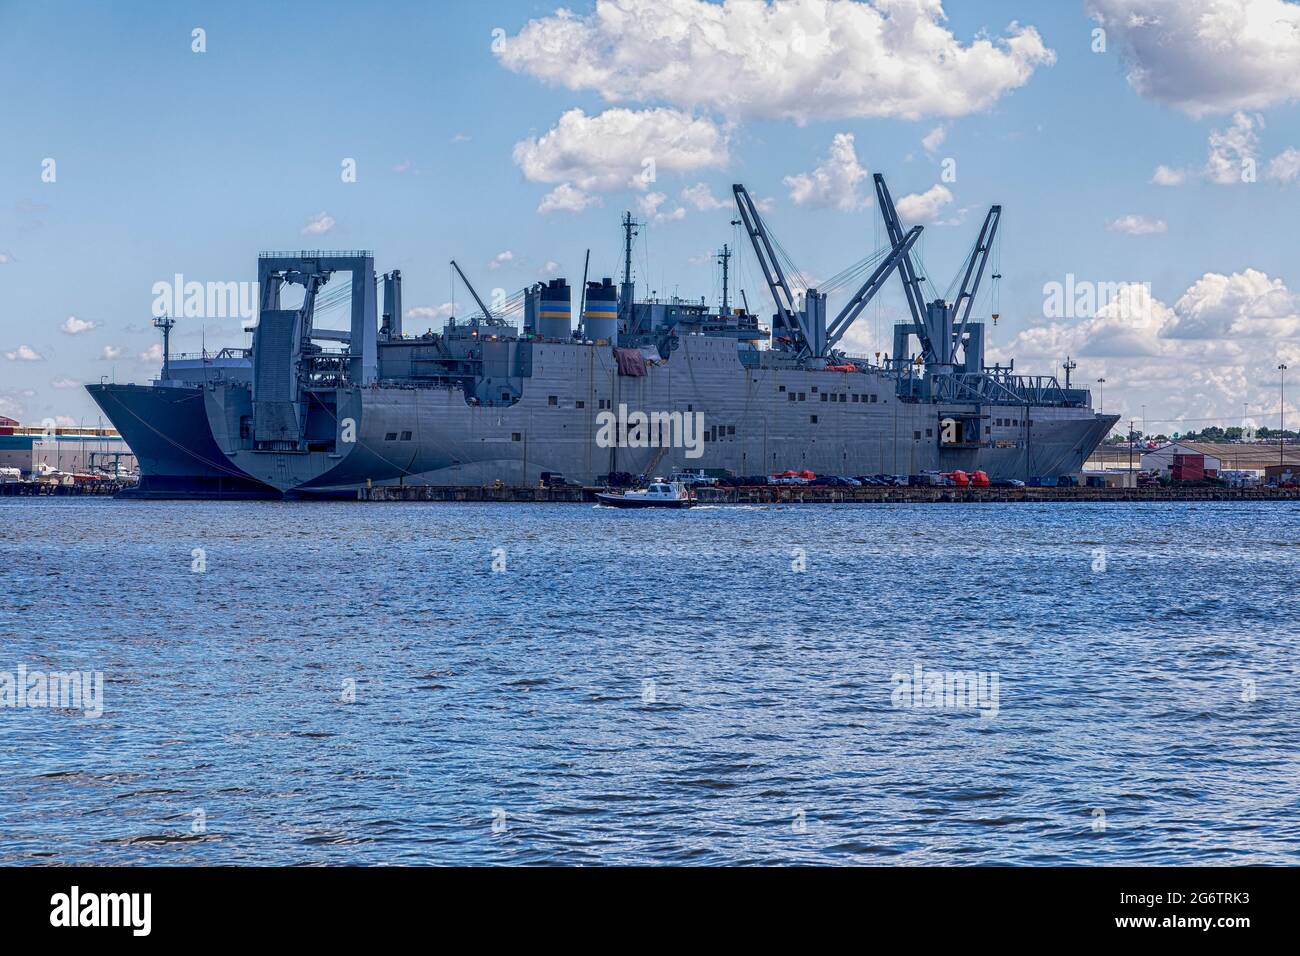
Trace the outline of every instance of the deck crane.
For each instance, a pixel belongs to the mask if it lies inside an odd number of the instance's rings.
[[[975,298],[987,265],[1002,213],[1001,205],[994,205],[989,210],[973,249],[963,263],[961,284],[956,297],[951,304],[940,298],[926,304],[919,286],[925,277],[918,277],[909,253],[900,257],[897,266],[913,321],[913,329],[921,345],[923,360],[928,368],[951,371],[956,364],[956,353],[961,347],[967,371],[982,372],[982,340],[969,350],[966,333]],[[898,243],[904,233],[883,175],[875,174],[874,179],[879,204],[891,242]],[[907,350],[896,336],[895,359],[904,359]]]
[[[496,318],[481,298],[464,273],[455,260],[451,260],[451,265],[461,279],[481,310],[487,322],[495,325]]]
[[[774,340],[784,335],[801,358],[824,360],[831,356],[834,347],[867,305],[880,290],[895,267],[907,260],[908,253],[923,231],[923,226],[914,226],[905,236],[900,229],[897,238],[891,234],[891,251],[833,320],[826,322],[826,295],[813,288],[805,290],[803,309],[799,308],[775,254],[771,238],[755,205],[742,184],[734,184],[733,189],[742,222],[749,235],[777,309],[773,329]]]
[[[790,289],[783,271],[777,259],[762,218],[743,184],[733,184],[733,191],[743,225],[750,238],[760,265],[776,306],[776,313],[772,334],[774,340],[783,335],[806,344],[811,339],[810,330],[807,325],[803,313],[796,308],[797,303]]]

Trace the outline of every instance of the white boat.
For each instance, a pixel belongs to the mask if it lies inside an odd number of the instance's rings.
[[[632,490],[622,493],[597,493],[596,497],[599,503],[620,508],[688,508],[695,504],[683,482],[654,481],[646,489]]]

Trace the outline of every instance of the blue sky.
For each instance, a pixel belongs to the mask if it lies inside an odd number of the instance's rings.
[[[732,181],[771,201],[767,221],[804,272],[822,279],[876,250],[881,240],[868,173],[884,172],[896,199],[944,187],[951,197],[928,221],[922,254],[942,292],[957,269],[990,202],[1004,204],[997,351],[1025,371],[1048,372],[1073,353],[1082,382],[1106,376],[1106,410],[1149,416],[1151,431],[1180,431],[1207,417],[1236,425],[1247,402],[1259,424],[1277,425],[1277,361],[1296,359],[1300,285],[1294,239],[1300,184],[1287,157],[1300,142],[1296,81],[1268,71],[1269,55],[1300,64],[1300,43],[1250,25],[1300,15],[1286,0],[1225,0],[1242,9],[1228,48],[1211,59],[1181,24],[1203,0],[1096,0],[947,2],[939,19],[937,0],[877,0],[883,14],[917,16],[965,50],[986,36],[998,61],[947,72],[919,43],[858,44],[851,17],[777,65],[793,77],[810,58],[817,68],[773,91],[741,74],[729,90],[706,75],[713,58],[663,57],[645,19],[612,32],[591,1],[575,2],[560,46],[538,49],[528,21],[556,24],[554,2],[16,4],[0,6],[0,411],[1,415],[93,421],[98,415],[77,382],[150,378],[152,286],[179,273],[194,281],[255,280],[255,255],[263,248],[373,248],[379,269],[401,268],[409,326],[439,326],[452,295],[447,261],[455,256],[481,290],[514,291],[538,279],[552,262],[577,285],[588,246],[596,275],[616,273],[622,209],[649,219],[637,257],[640,288],[716,300],[719,282],[708,253],[733,237],[734,208],[699,209],[681,194],[699,184],[729,204]],[[654,109],[718,138],[678,163],[660,161],[655,182],[630,185],[604,157],[610,131],[590,121],[609,110],[629,110],[636,130]],[[1044,285],[1072,275],[1093,283],[1147,283],[1153,301],[1137,314],[1045,316]],[[722,30],[740,66],[781,19],[723,15],[697,0],[660,0],[658,24]],[[893,284],[853,331],[854,352],[882,350],[903,300]],[[237,320],[181,319],[174,350],[245,344]],[[983,101],[951,105],[1014,59],[1007,41],[1032,26],[1048,55],[1020,55],[1022,78],[988,84]],[[582,211],[537,211],[551,190],[589,174]],[[573,109],[582,110],[579,137],[547,154],[544,137]],[[747,247],[739,269],[750,303],[771,311]],[[1258,162],[1257,182],[1240,182],[1211,160],[1215,140],[1234,171],[1242,157]],[[907,82],[874,89],[870,78],[881,59],[906,70]],[[857,166],[827,163],[836,135],[848,133]],[[799,193],[797,181],[821,168],[830,186]],[[519,160],[515,144],[542,141],[533,167]],[[1180,171],[1178,186],[1152,183],[1158,166]],[[1108,26],[1106,53],[1093,52],[1094,28]],[[664,61],[684,64],[685,79],[663,78]],[[956,181],[940,183],[943,159],[956,160]],[[356,159],[356,182],[341,181],[343,159]],[[205,30],[207,52],[192,52],[192,29]],[[640,0],[616,0],[613,11],[636,14]],[[850,52],[817,61],[825,41]],[[56,181],[42,182],[44,159],[56,160]],[[939,127],[944,139],[931,151],[921,141]],[[1160,22],[1129,29],[1133,12]]]

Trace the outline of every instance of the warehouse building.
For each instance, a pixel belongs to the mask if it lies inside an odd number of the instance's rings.
[[[137,461],[127,444],[114,429],[66,427],[53,428],[25,427],[6,419],[0,426],[0,469],[17,469],[24,478],[54,473],[73,474],[126,475],[138,471]]]

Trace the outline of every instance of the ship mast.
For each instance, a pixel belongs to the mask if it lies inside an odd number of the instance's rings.
[[[623,278],[620,289],[620,316],[624,329],[628,331],[628,324],[633,312],[634,283],[632,277],[632,248],[633,240],[638,233],[636,229],[643,224],[633,218],[629,210],[624,216],[622,222],[624,233],[624,267]]]
[[[729,261],[733,254],[728,245],[724,244],[721,251],[717,255],[717,259],[720,263],[722,268],[722,303],[721,312],[724,316],[728,313],[729,299]]]

